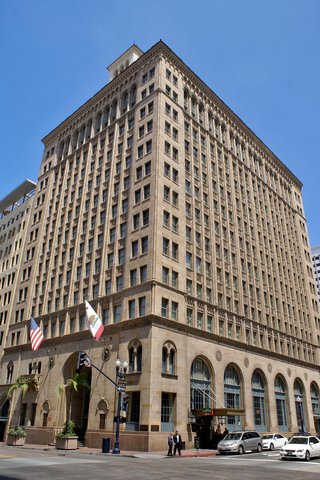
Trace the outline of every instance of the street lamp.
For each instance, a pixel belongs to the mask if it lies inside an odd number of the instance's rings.
[[[304,424],[302,410],[301,405],[302,407],[302,397],[298,396],[297,395],[296,399],[298,406],[298,415],[299,413],[300,424],[301,432],[304,432]]]
[[[116,386],[118,393],[117,417],[116,424],[116,429],[115,442],[114,447],[112,453],[115,454],[120,454],[119,441],[120,420],[121,402],[121,397],[122,393],[125,393],[126,389],[126,379],[125,379],[128,366],[128,361],[121,362],[118,358],[116,361]]]

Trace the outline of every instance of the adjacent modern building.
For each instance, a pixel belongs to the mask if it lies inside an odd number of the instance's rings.
[[[113,385],[93,367],[84,367],[91,391],[81,388],[70,397],[67,392],[57,397],[56,386],[65,383],[76,371],[79,350],[88,352],[94,365],[114,379],[116,358],[128,361],[127,384],[128,404],[122,407],[121,449],[152,450],[166,449],[168,431],[178,428],[188,447],[198,433],[202,447],[211,447],[213,429],[227,427],[229,431],[247,428],[265,432],[319,431],[319,345],[320,323],[312,262],[301,193],[302,184],[284,164],[162,40],[144,54],[135,44],[108,67],[111,81],[43,139],[44,151],[10,321],[0,381],[0,404],[8,388],[20,374],[35,380],[37,387],[22,398],[16,390],[10,401],[10,424],[25,424],[28,442],[51,443],[70,410],[79,436],[89,446],[100,448],[103,436],[114,440],[117,394]],[[98,342],[93,340],[87,328],[84,297],[104,321],[105,331]],[[47,339],[37,352],[31,351],[27,325],[31,312]]]
[[[10,324],[13,313],[14,300],[17,293],[17,286],[20,282],[19,274],[21,265],[23,262],[22,254],[26,240],[26,236],[28,229],[31,209],[36,185],[33,181],[26,180],[12,191],[4,198],[0,202],[0,359],[2,358],[3,352],[6,342]],[[2,414],[0,417],[0,439],[4,432],[4,428],[7,418],[7,412],[8,402],[3,405],[0,401],[0,410],[2,407]],[[20,334],[18,333],[13,343],[20,346]],[[23,319],[23,314],[16,320],[19,321]],[[21,287],[22,293],[17,295],[22,295],[25,293]]]

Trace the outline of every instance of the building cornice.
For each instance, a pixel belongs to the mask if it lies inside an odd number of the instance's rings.
[[[197,328],[162,317],[155,315],[149,315],[144,317],[127,320],[114,324],[106,325],[99,344],[93,339],[91,333],[87,330],[45,340],[46,350],[53,354],[55,353],[51,349],[61,346],[72,345],[81,341],[86,341],[95,346],[100,346],[105,349],[105,342],[102,340],[108,340],[111,336],[119,333],[137,328],[148,327],[158,327],[167,331],[175,332],[184,335],[197,339],[201,339],[225,347],[230,347],[252,355],[256,354],[271,361],[274,359],[285,362],[292,365],[319,371],[319,366],[312,363],[303,361],[299,359],[275,352],[268,351],[262,348],[246,344],[240,341],[223,337],[213,333],[201,330]],[[15,353],[31,351],[31,343],[4,348],[5,355],[9,355]],[[46,352],[41,346],[37,353],[39,356]]]
[[[234,123],[234,125],[240,129],[241,133],[246,135],[248,141],[253,141],[254,145],[260,148],[263,153],[278,166],[281,171],[288,176],[293,183],[301,190],[303,184],[269,148],[264,143],[223,101],[194,71],[184,63],[182,59],[161,40],[160,40],[125,70],[106,85],[94,95],[65,120],[47,135],[42,140],[44,144],[48,144],[55,140],[61,133],[79,120],[92,109],[96,109],[98,104],[109,94],[114,91],[122,84],[131,79],[133,80],[135,75],[146,63],[155,58],[158,54],[163,54],[183,72],[186,77],[198,87],[200,91],[219,107],[226,117]]]

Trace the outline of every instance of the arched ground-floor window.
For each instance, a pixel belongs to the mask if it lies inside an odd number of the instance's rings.
[[[241,384],[239,376],[235,368],[229,365],[225,370],[224,379],[224,400],[226,408],[234,408],[239,409],[241,404]],[[226,426],[229,431],[234,431],[238,430],[242,428],[242,420],[240,416],[227,416],[226,419]]]
[[[200,358],[196,358],[192,363],[191,372],[191,410],[200,410],[211,406],[210,383],[211,385],[211,375],[208,367],[204,360]]]
[[[275,392],[276,406],[277,412],[278,430],[282,432],[288,431],[287,411],[286,406],[286,389],[282,378],[278,375],[275,379],[275,386],[274,384]]]
[[[256,371],[252,377],[252,397],[253,405],[254,423],[256,431],[267,431],[266,424],[266,418],[265,395],[265,388],[263,379],[260,373]]]
[[[304,399],[303,392],[303,388],[301,383],[297,378],[294,383],[294,393],[296,412],[297,422],[299,430],[300,431],[302,432],[306,430],[305,413]]]
[[[316,432],[319,434],[320,430],[320,420],[319,399],[319,389],[317,385],[313,382],[311,385],[310,390],[311,399],[314,422]]]

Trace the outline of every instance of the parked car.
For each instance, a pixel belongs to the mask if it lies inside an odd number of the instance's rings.
[[[255,451],[262,452],[262,440],[260,436],[257,432],[253,431],[242,431],[240,432],[235,432],[229,433],[217,444],[217,449],[220,454],[227,453],[236,453],[243,454],[249,451]]]
[[[262,436],[262,448],[265,449],[270,450],[279,449],[288,442],[288,439],[282,435],[278,433],[276,434],[267,434]]]
[[[280,453],[281,459],[284,460],[297,458],[304,459],[309,462],[310,458],[320,456],[320,440],[314,436],[309,436],[301,435],[292,437],[286,445],[281,448]]]
[[[310,436],[312,435],[308,432],[304,432],[306,431],[302,432],[297,432],[290,434],[289,441],[292,437],[297,436]]]

